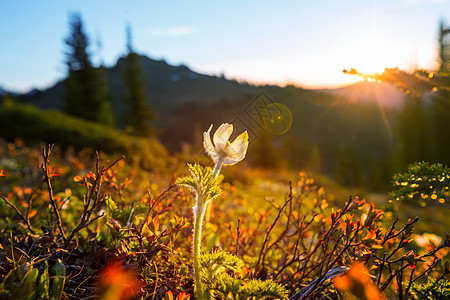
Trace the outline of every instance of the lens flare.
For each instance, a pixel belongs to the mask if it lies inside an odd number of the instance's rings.
[[[272,134],[281,135],[285,133],[289,130],[292,125],[292,114],[289,108],[284,105],[280,103],[274,103],[267,105],[265,109],[266,111],[264,119],[264,125],[266,130]]]

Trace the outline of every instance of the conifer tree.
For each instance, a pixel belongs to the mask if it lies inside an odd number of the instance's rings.
[[[439,61],[440,65],[439,70],[441,72],[450,72],[450,43],[449,39],[450,29],[447,25],[446,27],[442,19],[439,26],[439,36],[438,40],[439,46]]]
[[[438,92],[435,96],[431,108],[432,117],[434,128],[435,160],[446,164],[450,164],[450,159],[448,155],[448,149],[450,149],[450,120],[449,116],[450,110],[450,93],[448,87],[450,86],[449,82],[450,76],[450,27],[445,25],[442,20],[440,23],[439,40],[438,38],[439,45],[440,71],[442,76],[441,80],[445,79],[447,84],[447,88],[440,88]]]
[[[113,125],[113,117],[110,100],[110,96],[107,87],[103,71],[101,68],[95,68],[92,64],[90,54],[88,50],[89,45],[89,41],[88,37],[84,31],[82,19],[79,13],[75,13],[71,15],[70,27],[71,33],[65,40],[68,50],[66,53],[66,62],[69,74],[66,82],[66,96],[65,111],[70,114],[90,121],[100,122],[109,125]]]
[[[433,142],[434,148],[434,159],[428,161],[433,161],[442,163],[450,166],[450,155],[449,157],[450,142],[450,91],[442,89],[438,92],[433,99],[431,107],[430,106],[432,120],[431,129],[434,130],[434,138]],[[447,85],[450,87],[450,84]]]
[[[365,79],[370,78],[394,84],[406,93],[405,102],[399,118],[397,135],[400,143],[393,155],[392,160],[398,167],[403,168],[409,163],[416,161],[426,161],[450,164],[450,158],[448,154],[450,147],[450,32],[450,26],[446,25],[441,21],[439,25],[439,36],[438,40],[439,50],[438,54],[439,60],[439,67],[438,72],[422,70],[411,72],[404,71],[397,68],[386,68],[382,74],[369,74],[359,73],[353,68],[345,73],[358,75]]]
[[[406,95],[404,106],[400,114],[399,123],[398,137],[400,144],[401,156],[403,160],[402,167],[405,167],[409,164],[416,161],[429,160],[431,159],[430,155],[431,139],[431,132],[433,129],[430,125],[432,121],[429,118],[428,108],[426,107],[424,102],[421,98],[414,95]]]
[[[123,80],[124,92],[122,97],[125,108],[125,122],[128,129],[133,134],[140,136],[148,136],[152,134],[152,129],[150,122],[153,116],[152,110],[148,103],[148,97],[145,90],[144,74],[140,64],[140,56],[133,50],[132,41],[131,27],[127,25],[127,58],[126,56],[123,72]]]

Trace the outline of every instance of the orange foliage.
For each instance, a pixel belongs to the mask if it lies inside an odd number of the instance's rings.
[[[101,298],[103,300],[110,300],[129,299],[133,298],[137,296],[141,293],[140,289],[143,285],[143,283],[138,277],[136,273],[130,270],[126,270],[123,265],[119,262],[112,262],[105,267],[99,274],[99,282],[103,290]]]
[[[383,300],[385,299],[380,293],[372,281],[368,272],[368,271],[362,263],[355,263],[345,274],[335,277],[334,282],[335,287],[339,289],[342,292],[349,292],[355,296],[359,299],[366,300]]]

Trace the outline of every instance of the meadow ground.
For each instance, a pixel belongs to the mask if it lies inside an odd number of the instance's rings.
[[[0,146],[1,167],[0,188],[1,275],[0,296],[22,299],[47,298],[79,299],[96,295],[105,299],[116,299],[114,295],[124,298],[187,299],[194,294],[192,258],[192,215],[193,193],[175,184],[176,179],[189,173],[185,162],[199,161],[205,165],[212,164],[204,157],[181,154],[167,158],[157,169],[142,169],[137,162],[84,150],[80,152],[55,148],[28,148],[19,141],[14,144],[3,142]],[[355,287],[361,285],[363,294],[374,288],[390,299],[408,299],[438,288],[448,292],[448,287],[433,284],[432,278],[448,278],[448,247],[450,243],[444,232],[449,226],[448,209],[432,206],[423,208],[398,202],[389,203],[387,196],[339,186],[319,174],[309,174],[305,171],[269,170],[251,168],[244,163],[223,169],[222,194],[215,199],[204,226],[201,248],[204,257],[202,275],[208,293],[218,298],[248,299],[269,298],[313,299],[318,298],[341,299],[359,292]],[[362,268],[373,277],[353,276],[349,269]]]

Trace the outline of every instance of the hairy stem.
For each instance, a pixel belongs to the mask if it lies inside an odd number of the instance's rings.
[[[201,242],[202,223],[205,212],[206,205],[203,205],[203,199],[199,199],[196,206],[194,208],[194,231],[193,250],[194,262],[195,284],[195,292],[197,300],[203,300],[203,290],[201,282],[200,269],[201,271],[200,260],[200,256],[201,252],[200,248]]]
[[[223,159],[221,158],[219,158],[215,165],[213,170],[212,177],[213,179],[217,177],[218,176],[223,165]],[[212,201],[209,201],[206,206],[206,219],[205,217],[206,222],[209,222],[211,217],[211,211]]]
[[[212,178],[216,178],[220,172],[221,169],[223,164],[223,159],[221,156],[216,163],[214,168],[213,171]]]

